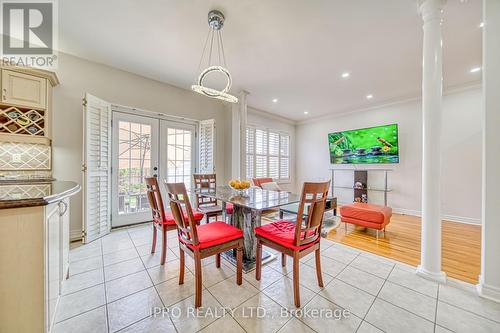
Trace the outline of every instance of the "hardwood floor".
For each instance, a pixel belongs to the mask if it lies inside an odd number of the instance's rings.
[[[387,227],[385,238],[382,231],[377,242],[374,230],[369,230],[349,224],[347,226],[347,235],[343,222],[339,228],[330,232],[327,238],[349,246],[357,248],[412,265],[417,266],[420,262],[421,221],[419,217],[397,214],[393,214],[391,222]],[[442,230],[442,261],[443,269],[449,277],[455,278],[470,283],[477,283],[480,272],[481,240],[481,230],[480,226],[447,221],[443,221]]]

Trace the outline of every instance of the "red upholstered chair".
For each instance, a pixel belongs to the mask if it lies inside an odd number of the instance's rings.
[[[268,183],[273,181],[273,179],[271,178],[253,178],[252,181],[255,186],[262,187],[260,186],[264,183]]]
[[[157,234],[157,228],[162,232],[162,249],[160,262],[162,266],[165,262],[167,245],[167,231],[174,230],[176,229],[176,225],[173,216],[171,212],[165,212],[162,197],[158,186],[157,177],[146,177],[145,179],[147,191],[147,195],[152,212],[153,222],[153,240],[151,254],[155,253]],[[194,212],[193,215],[195,220],[198,224],[203,219],[204,215],[199,212]]]
[[[183,284],[184,278],[185,252],[194,259],[195,267],[195,308],[201,307],[202,301],[202,271],[201,260],[212,255],[216,255],[216,267],[220,268],[220,253],[233,249],[237,249],[237,270],[236,283],[241,286],[242,282],[243,232],[239,229],[223,222],[218,221],[198,226],[195,220],[184,183],[166,183],[166,186],[170,201],[171,210],[177,227],[179,243],[180,263],[179,284]],[[185,212],[183,210],[182,206],[184,206]]]
[[[330,182],[331,181],[319,183],[304,183],[296,223],[289,221],[281,220],[255,228],[255,232],[257,239],[256,266],[256,279],[260,280],[261,276],[262,258],[262,247],[263,245],[274,249],[282,253],[282,266],[286,266],[286,255],[293,257],[293,272],[294,302],[296,307],[300,307],[299,279],[299,259],[315,250],[316,269],[318,285],[323,287],[320,259],[320,235],[326,200]],[[304,208],[306,204],[310,205],[307,217],[303,219]]]

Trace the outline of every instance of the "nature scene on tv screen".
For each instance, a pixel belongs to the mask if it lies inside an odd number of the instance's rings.
[[[398,128],[398,124],[391,124],[382,126],[331,133],[328,136],[330,155],[331,164],[366,164],[389,163],[399,163]]]

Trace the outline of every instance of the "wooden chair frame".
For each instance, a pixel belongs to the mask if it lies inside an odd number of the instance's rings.
[[[299,274],[299,269],[300,259],[314,251],[315,253],[316,274],[319,287],[323,288],[323,283],[320,258],[320,236],[327,195],[331,181],[320,183],[304,183],[302,191],[301,200],[298,211],[295,230],[294,245],[298,247],[310,244],[313,244],[301,250],[294,250],[272,241],[257,234],[256,269],[256,280],[261,280],[262,260],[262,246],[264,245],[281,252],[282,267],[286,267],[286,255],[293,257],[293,278],[294,302],[296,307],[300,307]],[[303,217],[304,208],[306,204],[310,205],[305,221]]]
[[[147,195],[150,206],[152,211],[153,223],[153,240],[152,245],[151,254],[155,253],[157,237],[157,230],[160,230],[162,235],[162,244],[160,264],[164,265],[166,259],[167,241],[167,232],[171,230],[175,230],[177,228],[175,224],[169,225],[163,223],[166,218],[163,202],[157,179],[156,177],[146,177],[145,180],[147,191]]]
[[[217,216],[223,216],[222,207],[218,206],[217,200],[213,198],[205,197],[196,194],[196,207],[199,211],[204,213],[206,217],[206,222],[208,223],[211,217],[215,217],[217,220]],[[216,185],[216,174],[193,174],[194,185],[196,190],[203,189],[215,189]]]
[[[202,269],[201,260],[212,255],[216,255],[216,267],[220,268],[221,262],[220,253],[230,250],[236,249],[237,253],[237,268],[236,281],[237,285],[242,285],[243,237],[223,244],[202,249],[198,248],[199,242],[197,230],[197,225],[194,218],[189,200],[184,183],[165,183],[169,197],[171,210],[177,226],[178,236],[184,241],[179,241],[180,266],[179,279],[179,284],[184,284],[185,252],[194,260],[195,266],[195,308],[200,307],[202,302]],[[188,219],[186,222],[182,209],[183,205],[187,213]],[[187,246],[192,244],[193,248]]]

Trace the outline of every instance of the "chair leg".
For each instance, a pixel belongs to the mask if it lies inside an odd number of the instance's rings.
[[[216,267],[219,268],[220,268],[221,264],[221,257],[220,253],[217,253],[216,256]]]
[[[162,246],[160,264],[163,265],[164,265],[166,258],[167,240],[167,232],[166,227],[163,226],[162,229]]]
[[[256,255],[256,280],[258,280],[258,282],[261,278],[261,274],[262,256],[262,244],[260,240],[258,238],[257,242]]]
[[[317,249],[315,252],[315,259],[317,278],[318,282],[318,286],[321,288],[323,288],[323,282],[321,269],[320,254],[320,249]]]
[[[184,282],[185,261],[185,254],[183,249],[179,248],[180,263],[179,278],[179,285],[182,285]]]
[[[197,308],[201,307],[202,301],[202,270],[200,254],[197,250],[194,254],[195,268],[195,308]]]
[[[344,222],[345,229],[345,233],[347,233],[347,224],[348,223]]]
[[[281,256],[281,261],[283,269],[285,266],[286,268],[286,257],[285,253],[282,253]]]
[[[153,223],[153,240],[152,245],[151,254],[154,254],[155,252],[157,236],[157,229],[155,225]]]
[[[293,260],[293,280],[294,298],[294,302],[296,307],[299,308],[300,306],[300,302],[299,281],[299,256],[297,251],[294,251]]]
[[[378,242],[379,239],[379,230],[376,230],[376,238]]]
[[[236,281],[237,285],[241,285],[242,283],[242,265],[243,253],[243,249],[241,245],[237,250],[237,276]]]

